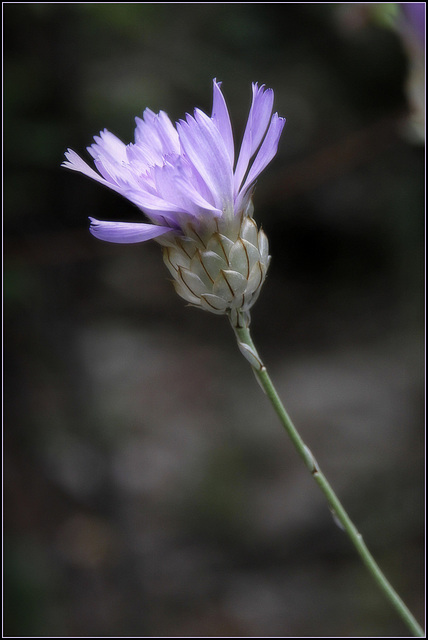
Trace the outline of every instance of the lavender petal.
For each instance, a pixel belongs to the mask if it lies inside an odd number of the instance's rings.
[[[271,123],[265,138],[261,146],[251,167],[245,182],[240,191],[243,195],[254,182],[258,176],[266,167],[276,154],[279,140],[285,123],[285,119],[280,117],[276,112],[272,117]]]
[[[137,243],[146,241],[171,231],[170,227],[165,227],[151,224],[141,223],[131,223],[121,222],[101,221],[91,217],[89,219],[91,223],[89,231],[98,239],[114,243]]]
[[[225,100],[221,90],[221,83],[214,80],[213,83],[213,99],[212,120],[216,125],[222,137],[226,147],[231,165],[233,166],[234,160],[234,143],[231,123],[230,118]]]
[[[227,150],[222,138],[218,134],[218,129],[212,120],[205,113],[195,109],[195,117],[188,116],[186,121],[180,121],[177,125],[178,132],[183,149],[186,155],[208,187],[211,193],[214,205],[220,209],[227,209],[233,206],[232,195],[232,169]]]
[[[256,83],[252,85],[253,93],[253,97],[249,115],[243,138],[241,147],[235,171],[234,188],[237,193],[247,170],[250,160],[255,153],[261,142],[269,125],[272,112],[274,95],[272,89],[265,90],[263,84],[259,89]]]

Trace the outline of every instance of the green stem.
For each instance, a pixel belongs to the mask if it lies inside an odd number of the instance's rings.
[[[262,362],[252,341],[249,330],[244,319],[241,327],[233,327],[237,337],[239,348],[252,366],[256,376],[262,387],[272,404],[292,442],[325,496],[335,516],[342,526],[374,579],[404,622],[416,637],[424,637],[424,632],[405,604],[393,588],[377,564],[364,542],[362,537],[346,512],[310,451],[303,441],[288,415]]]

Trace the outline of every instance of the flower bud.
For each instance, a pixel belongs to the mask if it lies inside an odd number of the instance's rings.
[[[257,299],[266,275],[270,259],[268,252],[268,240],[263,231],[258,229],[254,219],[250,216],[244,214],[236,230],[230,229],[213,230],[209,233],[201,234],[189,227],[188,236],[177,236],[168,240],[164,237],[157,240],[164,245],[163,251],[164,261],[174,279],[174,285],[178,294],[191,304],[216,314],[229,314],[232,320],[234,315],[245,315]]]

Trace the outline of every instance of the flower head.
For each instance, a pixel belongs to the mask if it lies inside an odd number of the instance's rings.
[[[132,243],[155,239],[164,247],[164,259],[175,279],[178,293],[190,302],[218,313],[230,313],[231,308],[247,310],[254,300],[266,273],[268,260],[267,241],[252,219],[251,193],[256,179],[275,155],[285,120],[273,112],[273,90],[252,84],[252,103],[241,146],[235,165],[235,150],[230,117],[221,89],[221,82],[213,81],[213,106],[211,118],[198,109],[174,126],[166,113],[145,110],[142,119],[136,118],[135,141],[126,145],[109,131],[103,130],[88,149],[98,172],[93,169],[73,151],[68,149],[63,166],[82,173],[121,194],[140,208],[149,219],[150,223],[109,222],[91,218],[90,232],[99,239],[119,243]]]

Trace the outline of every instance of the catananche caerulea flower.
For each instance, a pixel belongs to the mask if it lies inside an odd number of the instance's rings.
[[[273,111],[273,90],[254,83],[252,87],[252,103],[240,150],[235,163],[235,150],[230,116],[218,81],[213,81],[213,107],[211,118],[198,109],[174,126],[165,112],[155,113],[146,108],[142,119],[136,118],[135,142],[126,145],[109,131],[103,130],[88,149],[98,172],[93,169],[73,151],[68,149],[63,166],[82,173],[121,194],[142,210],[150,222],[137,223],[102,221],[91,218],[90,233],[102,240],[118,243],[134,243],[154,239],[163,246],[164,260],[173,277],[176,291],[190,303],[215,313],[246,314],[258,295],[266,274],[269,261],[267,238],[252,219],[252,190],[256,179],[276,154],[279,140],[285,121]]]

